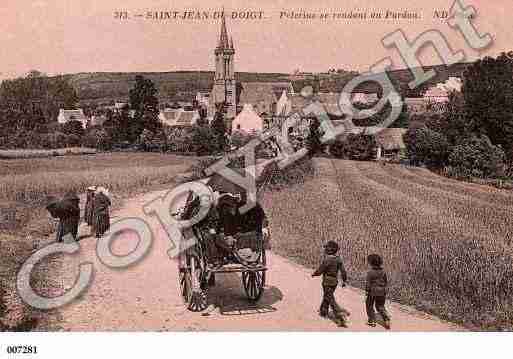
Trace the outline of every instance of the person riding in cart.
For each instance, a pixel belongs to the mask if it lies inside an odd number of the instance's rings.
[[[232,253],[239,262],[250,263],[256,260],[256,247],[259,242],[263,242],[264,223],[266,219],[265,213],[260,204],[256,202],[253,207],[244,213],[241,213],[240,209],[244,203],[237,197],[230,194],[224,194],[220,196],[217,205],[217,210],[219,218],[218,223],[217,233],[223,233],[225,236],[216,236],[216,245],[226,252]]]

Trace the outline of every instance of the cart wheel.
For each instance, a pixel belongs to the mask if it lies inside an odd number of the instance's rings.
[[[202,287],[203,274],[197,257],[187,254],[186,259],[187,267],[179,269],[180,293],[187,309],[196,312],[204,311],[208,306],[207,297],[207,292]]]
[[[263,271],[246,271],[242,272],[242,282],[247,296],[249,300],[254,301],[258,301],[261,297],[264,291],[266,275],[266,272],[262,270]],[[259,265],[266,266],[265,249],[262,249]]]
[[[265,280],[265,271],[246,271],[242,273],[242,280],[245,291],[249,300],[254,301],[258,301],[262,295],[264,290]]]

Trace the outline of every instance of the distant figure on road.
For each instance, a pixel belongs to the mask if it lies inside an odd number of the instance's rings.
[[[56,237],[57,242],[63,242],[65,237],[71,235],[74,240],[76,241],[78,237],[78,228],[80,220],[80,209],[79,205],[80,199],[74,191],[69,191],[60,202],[55,197],[51,197],[46,208],[54,218],[58,218],[59,220]]]
[[[374,308],[374,306],[383,318],[385,328],[390,330],[390,317],[385,308],[387,285],[387,276],[382,267],[383,262],[381,257],[376,254],[370,254],[367,259],[370,269],[367,274],[366,285],[366,309],[368,317],[368,325],[372,327],[376,327],[376,314]]]
[[[93,203],[93,207],[92,230],[95,234],[96,238],[99,238],[105,234],[110,228],[110,219],[109,208],[111,205],[111,201],[109,197],[109,193],[107,189],[102,187],[98,187],[94,195]]]
[[[343,282],[341,286],[345,286],[345,282],[347,281],[347,275],[342,260],[338,254],[339,246],[335,241],[329,241],[324,245],[325,257],[317,270],[312,275],[312,277],[323,275],[322,279],[323,297],[319,312],[320,316],[324,317],[328,317],[329,308],[331,307],[335,316],[338,326],[346,327],[344,312],[345,312],[338,304],[335,299],[334,294],[338,284],[338,277],[339,271]]]

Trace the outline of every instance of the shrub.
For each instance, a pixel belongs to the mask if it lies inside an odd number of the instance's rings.
[[[105,130],[101,129],[95,129],[88,131],[82,140],[82,145],[86,147],[90,147],[95,148],[102,150],[107,150],[112,148],[113,143],[112,139]]]
[[[469,138],[459,145],[455,146],[449,156],[449,163],[452,168],[452,174],[459,174],[460,177],[477,177],[482,178],[499,176],[504,174],[504,163],[505,153],[501,148],[492,144],[488,137],[483,135],[479,137],[475,136]]]
[[[424,163],[431,166],[440,167],[446,163],[449,150],[449,144],[446,137],[442,134],[426,127],[412,127],[414,128],[409,128],[404,137],[404,139],[410,159],[415,163],[423,162]]]
[[[69,145],[69,137],[61,132],[53,132],[51,133],[47,133],[39,135],[40,148],[48,149],[52,149],[65,147]]]
[[[62,127],[62,125],[56,121],[54,122],[53,122],[46,124],[46,132],[48,133],[59,132],[63,132]]]
[[[41,135],[34,131],[31,131],[27,134],[26,139],[26,144],[28,148],[33,148],[33,149],[42,147],[41,146]]]
[[[232,134],[231,139],[231,145],[237,149],[243,147],[251,141],[259,137],[255,134],[250,134],[238,131],[237,131]],[[272,158],[276,156],[276,153],[274,148],[271,144],[269,140],[265,141],[261,141],[255,148],[255,154],[256,158],[260,159],[265,158]]]
[[[79,137],[83,136],[85,131],[83,127],[81,122],[76,120],[72,120],[62,125],[62,132],[68,135],[72,135],[71,134],[75,135]]]
[[[326,145],[321,142],[321,139],[324,135],[324,131],[322,131],[319,120],[316,118],[311,118],[310,122],[308,135],[306,139],[306,146],[309,152],[309,156],[314,156],[315,154],[324,153],[326,149]]]
[[[335,157],[338,158],[344,158],[345,152],[344,145],[344,141],[340,139],[336,139],[335,142],[330,145],[329,150],[330,154]]]
[[[349,134],[345,140],[339,139],[334,142],[330,147],[330,153],[337,158],[365,161],[375,159],[377,144],[374,136],[363,134]]]
[[[163,129],[166,140],[167,146],[168,151],[185,152],[193,152],[193,142],[194,130],[187,128],[176,128],[167,126]]]
[[[313,160],[307,156],[280,170],[277,166],[271,166],[265,171],[270,171],[263,174],[262,177],[267,177],[267,184],[271,190],[280,190],[295,185],[304,183],[308,178],[312,178],[315,173],[315,168],[313,164]]]
[[[206,157],[208,158],[204,158],[200,159],[189,167],[187,171],[191,173],[191,176],[188,177],[188,180],[195,181],[193,180],[198,180],[206,177],[206,175],[205,170],[219,160],[220,160],[220,157]]]
[[[45,133],[41,135],[40,138],[41,147],[45,149],[51,149],[54,144],[52,141],[53,139],[53,137],[51,133]]]
[[[75,134],[71,134],[67,136],[67,145],[73,147],[80,146],[81,140],[81,138]]]
[[[237,148],[243,147],[245,145],[255,138],[255,136],[239,131],[234,131],[231,137],[231,145]]]
[[[216,138],[215,132],[211,128],[204,126],[199,126],[194,128],[191,139],[192,143],[191,144],[194,152],[196,152],[199,156],[212,155],[216,150],[215,142]]]
[[[153,146],[153,142],[154,134],[150,131],[146,129],[145,128],[139,136],[138,141],[138,142],[145,151],[146,151],[150,150]]]

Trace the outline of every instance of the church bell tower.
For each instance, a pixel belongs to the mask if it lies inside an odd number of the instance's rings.
[[[235,52],[232,38],[228,36],[225,19],[223,15],[222,20],[220,34],[217,46],[214,51],[215,55],[215,69],[214,86],[212,92],[210,103],[210,112],[214,115],[216,107],[223,103],[225,104],[225,119],[233,119],[236,115],[236,89],[234,65],[234,58]]]

